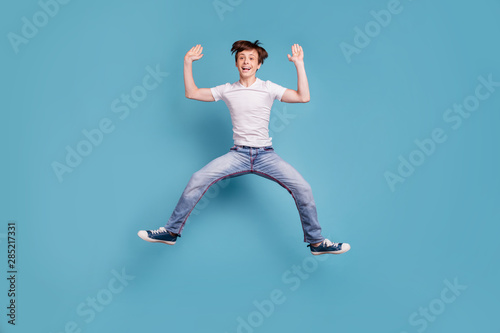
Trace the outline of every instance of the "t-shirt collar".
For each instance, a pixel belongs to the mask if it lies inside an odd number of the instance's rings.
[[[256,78],[255,82],[249,86],[247,87],[243,85],[240,81],[239,79],[237,82],[240,86],[241,86],[245,88],[249,88],[256,84],[258,80],[259,81],[261,80],[258,78]]]

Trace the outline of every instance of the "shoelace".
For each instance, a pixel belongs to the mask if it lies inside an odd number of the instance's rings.
[[[324,240],[322,245],[326,246],[327,247],[333,246],[337,247],[339,243],[335,243],[330,241],[331,240],[326,239]]]
[[[163,233],[167,232],[165,228],[164,227],[160,227],[158,230],[154,230],[150,231],[153,233],[151,234],[156,234]]]

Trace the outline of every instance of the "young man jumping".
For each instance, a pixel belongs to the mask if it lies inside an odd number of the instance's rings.
[[[140,230],[137,236],[149,242],[158,242],[173,245],[180,236],[189,215],[210,186],[223,179],[251,173],[270,179],[287,189],[295,201],[304,233],[304,242],[309,243],[312,254],[317,255],[329,253],[334,254],[344,253],[350,249],[350,245],[346,243],[334,243],[322,236],[315,203],[310,186],[297,171],[274,151],[268,128],[271,108],[275,99],[289,103],[307,103],[310,99],[309,89],[304,64],[302,47],[295,43],[292,47],[292,56],[288,55],[289,61],[293,62],[297,70],[298,84],[297,90],[288,89],[269,81],[262,81],[254,75],[269,55],[258,40],[253,42],[239,40],[232,44],[231,54],[235,53],[235,61],[240,77],[238,82],[228,83],[211,88],[198,88],[195,84],[192,72],[192,62],[202,58],[202,46],[198,44],[190,49],[184,57],[184,73],[185,93],[187,98],[206,102],[223,100],[229,109],[232,121],[234,145],[226,154],[215,159],[192,175],[166,225],[156,230]]]

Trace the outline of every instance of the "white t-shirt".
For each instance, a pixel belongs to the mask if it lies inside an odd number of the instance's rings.
[[[269,137],[269,123],[271,107],[275,99],[280,101],[284,93],[287,88],[283,87],[268,80],[264,81],[256,77],[256,81],[249,87],[245,87],[238,81],[232,84],[228,83],[210,88],[215,101],[223,100],[226,104],[230,112],[233,128],[233,136],[234,144],[255,147],[263,147],[272,145],[272,138]]]

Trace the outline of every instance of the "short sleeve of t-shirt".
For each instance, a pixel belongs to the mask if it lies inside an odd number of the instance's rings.
[[[227,83],[220,85],[210,88],[211,90],[211,92],[216,102],[222,99],[223,94],[226,90],[226,89],[230,87],[230,83]]]
[[[275,98],[276,99],[280,101],[284,93],[284,92],[288,89],[284,87],[272,82],[268,80],[267,82],[266,80],[266,85],[269,90],[269,92],[271,95],[274,101]]]

